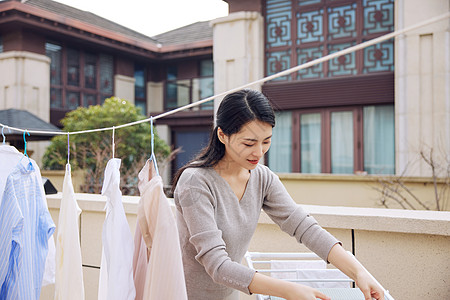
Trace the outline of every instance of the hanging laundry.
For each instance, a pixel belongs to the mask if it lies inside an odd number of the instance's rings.
[[[103,227],[102,236],[102,241],[103,245],[102,254],[99,283],[98,300],[121,300],[135,300],[135,289],[133,279],[133,271],[132,267],[133,259],[133,240],[125,214],[122,202],[122,195],[119,188],[120,178],[119,167],[120,169],[121,159],[113,158],[108,161],[105,171],[102,194],[107,197],[106,206],[106,216]]]
[[[81,252],[79,234],[79,218],[81,211],[76,200],[71,177],[71,166],[67,163],[65,173],[61,203],[60,208],[57,237],[56,242],[56,267],[55,290],[55,299],[60,300],[81,300],[85,299],[83,279]]]
[[[7,178],[11,174],[14,169],[21,161],[24,165],[28,164],[28,161],[23,160],[24,155],[15,148],[15,147],[4,144],[0,146],[0,160],[1,164],[0,173],[0,205],[2,202],[2,198]],[[46,260],[44,273],[42,282],[42,286],[53,284],[55,281],[55,242],[52,234],[48,242],[48,252]],[[45,196],[44,186],[42,180],[40,169],[36,162],[32,159],[30,159],[39,184],[41,188],[40,190],[41,194],[41,199],[44,199],[44,203],[47,210],[48,210],[47,203]]]
[[[1,230],[0,237],[0,282],[1,286],[0,299],[18,299],[29,300],[39,299],[47,254],[49,238],[53,234],[55,227],[42,195],[42,186],[34,169],[25,167],[19,162],[7,178],[0,207],[0,226]]]
[[[150,158],[138,175],[139,181],[138,185],[141,196],[138,207],[136,232],[135,233],[135,248],[133,262],[134,276],[136,288],[136,300],[153,299],[182,300],[187,298],[182,260],[177,227],[176,222],[168,201],[163,192],[163,182],[161,176],[157,175],[153,162]]]

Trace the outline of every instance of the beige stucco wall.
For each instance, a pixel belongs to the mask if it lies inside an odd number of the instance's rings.
[[[122,75],[115,75],[114,78],[114,95],[119,98],[124,99],[134,104],[135,100],[135,79],[132,77],[130,77]]]
[[[394,179],[390,177],[327,174],[314,175],[310,174],[290,173],[283,173],[278,175],[291,196],[297,203],[302,204],[333,206],[364,207],[378,208],[383,207],[380,200],[382,195],[380,191],[382,187],[380,180],[389,181]],[[432,210],[436,210],[435,190],[431,178],[417,177],[405,177],[402,181],[405,187],[395,186],[400,192],[398,198],[404,197],[416,209],[425,209],[413,198],[416,197],[423,203]],[[450,211],[450,192],[447,187],[446,192],[441,195],[440,205],[442,210]],[[397,209],[402,208],[397,202],[391,200],[387,202],[388,208],[393,208]],[[436,189],[440,192],[444,190],[445,183],[443,179],[439,179]],[[409,205],[404,205],[409,209],[412,209]],[[409,194],[410,191],[413,195]]]
[[[419,156],[420,151],[433,149],[438,165],[448,166],[450,159],[450,97],[449,93],[450,71],[450,57],[449,18],[407,33],[396,38],[395,51],[395,91],[396,145],[396,173],[400,174],[406,171],[405,175],[416,176],[430,176],[431,170]],[[396,21],[396,29],[403,29],[450,11],[450,2],[446,0],[432,0],[428,1],[414,0],[401,0],[395,1]]]
[[[163,86],[164,86],[162,82],[147,82],[147,110],[149,113],[158,112],[162,112],[164,109],[164,103],[163,94],[164,96]]]
[[[264,40],[263,19],[259,13],[255,12],[236,12],[225,17],[216,19],[210,22],[213,29],[213,49],[214,71],[214,90],[216,94],[232,89],[257,80],[263,78],[264,74]],[[215,98],[215,108],[217,108],[222,98]],[[260,89],[260,84],[250,87],[254,89]]]
[[[437,212],[366,208],[359,208],[304,205],[304,209],[314,216],[321,225],[342,241],[345,249],[351,251],[353,245],[356,257],[392,295],[396,299],[446,299],[450,294],[450,287],[447,282],[450,277],[450,262],[448,250],[450,246],[450,212]],[[81,242],[86,299],[97,299],[98,280],[101,255],[101,234],[104,218],[105,197],[91,194],[75,194],[81,209]],[[249,247],[249,251],[270,252],[303,252],[308,250],[279,229],[266,214],[262,213],[255,233]],[[123,204],[132,235],[136,226],[136,217],[138,197],[123,197]],[[48,204],[53,220],[57,225],[61,194],[47,196]],[[42,289],[41,299],[53,299],[54,286],[47,286]],[[241,299],[255,299],[255,297],[250,297],[242,295]]]
[[[9,51],[0,54],[0,109],[8,109],[12,108],[24,110],[27,110],[46,122],[50,122],[50,102],[49,98],[50,84],[50,59],[46,56],[24,51]]]
[[[25,51],[9,51],[0,54],[0,110],[12,108],[22,110],[26,110],[46,122],[50,122],[50,60],[47,56]],[[30,142],[27,146],[29,151],[32,153],[32,157],[40,166],[43,154],[49,142]]]

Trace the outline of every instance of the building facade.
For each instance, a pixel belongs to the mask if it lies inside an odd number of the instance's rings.
[[[431,169],[421,156],[421,152],[427,155],[432,151],[435,165],[448,166],[450,149],[449,54],[449,19],[447,18],[372,46],[267,82],[258,86],[271,100],[278,115],[272,145],[267,157],[267,163],[275,171],[284,172],[354,174],[400,174],[414,176],[430,176]],[[284,0],[246,1],[228,0],[230,15],[213,21],[214,37],[215,92],[220,92],[313,60],[374,38],[420,23],[449,11],[449,2],[444,0],[421,1],[389,0],[302,0],[296,1]],[[224,41],[234,48],[228,52]]]
[[[50,0],[11,1],[0,1],[0,90],[0,109],[14,108],[27,110],[46,121],[61,127],[59,122],[67,112],[80,107],[102,104],[105,98],[116,96],[134,103],[146,116],[155,115],[179,106],[213,95],[212,30],[207,22],[199,22],[151,38],[93,14]],[[183,164],[206,143],[212,122],[213,102],[157,122],[158,131],[161,137],[176,148],[183,148],[174,162],[174,168]],[[39,162],[48,142],[30,144],[35,152],[33,157]]]
[[[78,107],[102,103],[106,97],[117,96],[133,102],[148,117],[257,80],[278,72],[429,19],[449,11],[449,2],[444,0],[421,1],[417,0],[228,0],[230,15],[207,22],[199,22],[151,38],[90,13],[49,0],[0,1],[0,109],[13,108],[26,109],[47,121],[57,125],[66,112]],[[265,161],[274,171],[281,172],[348,174],[401,174],[415,176],[430,176],[430,169],[420,153],[433,151],[437,164],[448,165],[450,149],[450,57],[449,19],[447,18],[381,43],[252,87],[263,91],[270,99],[277,113],[272,146]],[[213,108],[219,105],[221,98],[192,109],[157,120],[158,133],[172,146],[183,149],[172,164],[172,173],[187,161],[206,143],[213,121]],[[36,145],[37,161],[44,151]]]

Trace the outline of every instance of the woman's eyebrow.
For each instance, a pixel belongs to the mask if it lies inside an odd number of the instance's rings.
[[[244,138],[242,139],[246,141],[257,142],[258,140],[259,139],[252,138]],[[273,136],[271,135],[267,137],[263,140],[267,140],[271,138]]]

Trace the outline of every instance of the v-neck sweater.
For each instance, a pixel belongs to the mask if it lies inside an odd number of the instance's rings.
[[[261,209],[284,231],[295,238],[326,261],[330,250],[339,241],[318,225],[315,219],[302,209],[290,196],[276,174],[265,166],[259,164],[255,169],[251,170],[249,179],[243,195],[240,201],[236,196],[228,183],[212,168],[188,168],[181,175],[177,184],[174,195],[175,204],[177,209],[176,215],[181,247],[188,298],[194,300],[212,299],[217,300],[226,298],[235,289],[250,294],[248,287],[251,282],[256,271],[241,264],[257,225]]]

